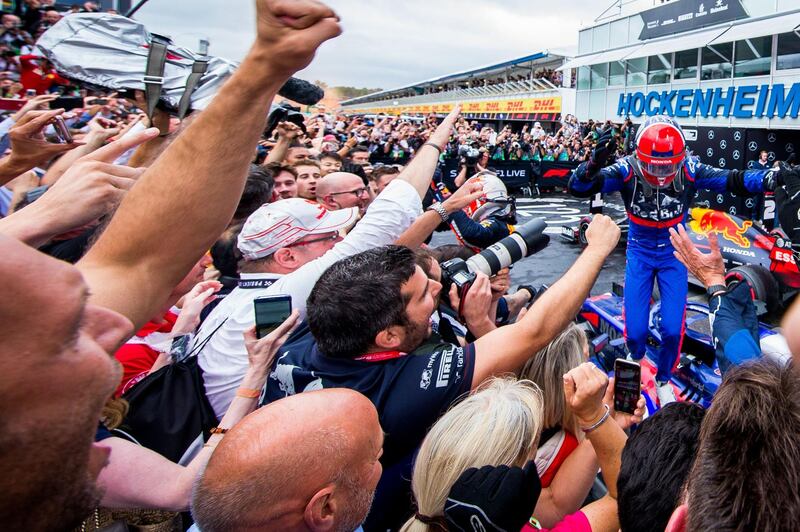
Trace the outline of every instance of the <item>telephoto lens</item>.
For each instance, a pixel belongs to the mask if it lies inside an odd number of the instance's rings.
[[[522,225],[518,226],[513,233],[485,249],[478,254],[466,260],[469,271],[474,272],[480,271],[488,276],[493,276],[500,270],[512,264],[545,248],[548,244],[550,239],[544,232],[547,225],[544,218],[536,218]]]

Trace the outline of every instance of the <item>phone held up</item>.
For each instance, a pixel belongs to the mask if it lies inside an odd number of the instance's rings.
[[[55,135],[60,143],[65,144],[72,143],[73,139],[68,127],[63,117],[57,115],[53,120],[53,126],[55,131]]]
[[[277,328],[281,324],[291,315],[292,310],[291,299],[291,295],[276,295],[261,297],[254,300],[256,334],[257,338],[261,339]]]
[[[635,412],[636,406],[640,396],[641,388],[641,368],[639,363],[630,361],[623,359],[616,359],[614,365],[615,384],[614,385],[614,407],[615,411],[631,414]]]

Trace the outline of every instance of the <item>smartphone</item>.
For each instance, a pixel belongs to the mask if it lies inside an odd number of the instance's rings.
[[[30,98],[29,99],[34,97],[37,96],[37,91],[34,89],[27,89],[25,92],[25,94],[26,98]]]
[[[79,97],[69,97],[61,96],[53,100],[50,104],[50,109],[57,109],[62,108],[67,111],[83,107],[83,99]]]
[[[617,358],[614,364],[615,383],[614,388],[614,409],[619,412],[623,412],[629,414],[633,414],[640,396],[641,388],[641,368],[639,363]]]
[[[53,121],[53,125],[56,135],[60,143],[65,144],[70,144],[73,140],[72,136],[62,116],[56,116]]]
[[[255,299],[254,304],[256,332],[257,338],[262,338],[274,330],[288,318],[292,312],[291,295],[282,295],[268,296]]]

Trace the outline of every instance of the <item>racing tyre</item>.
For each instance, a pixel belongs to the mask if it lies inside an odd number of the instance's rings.
[[[748,264],[732,268],[726,275],[726,281],[733,279],[737,279],[747,282],[753,293],[754,299],[764,303],[768,312],[775,310],[779,306],[780,298],[780,289],[776,280],[768,270],[761,266],[751,264]]]
[[[591,223],[592,217],[585,217],[580,220],[578,228],[578,240],[582,246],[588,245],[588,241],[586,237],[586,232],[590,223]]]

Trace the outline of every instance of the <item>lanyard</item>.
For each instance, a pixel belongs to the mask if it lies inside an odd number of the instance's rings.
[[[355,358],[355,360],[369,362],[381,362],[385,361],[399,358],[407,355],[408,354],[403,352],[397,351],[384,351],[382,352],[378,352],[366,354]]]

